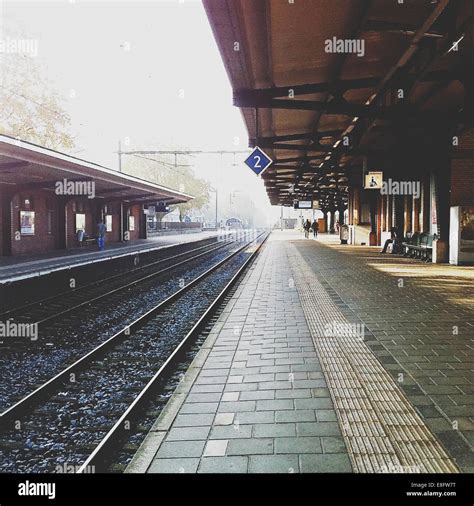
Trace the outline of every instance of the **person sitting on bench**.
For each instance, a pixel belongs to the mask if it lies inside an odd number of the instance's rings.
[[[81,229],[80,228],[77,232],[77,239],[79,246],[82,246],[82,244],[85,239],[85,231]]]
[[[391,253],[395,253],[398,248],[399,250],[400,240],[398,234],[398,228],[396,227],[392,227],[390,231],[391,235],[391,238],[386,240],[383,248],[381,252],[379,253],[386,253],[389,245],[392,244]]]

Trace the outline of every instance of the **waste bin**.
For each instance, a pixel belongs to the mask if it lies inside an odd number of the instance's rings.
[[[349,226],[346,224],[345,224],[340,227],[340,236],[341,244],[346,244],[348,243],[349,233]]]

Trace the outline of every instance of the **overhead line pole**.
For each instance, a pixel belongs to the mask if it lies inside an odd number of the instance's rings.
[[[250,150],[145,150],[123,151],[121,149],[121,143],[119,139],[118,144],[118,156],[119,160],[118,169],[121,173],[122,169],[122,155],[143,155],[147,154],[170,155],[174,155],[175,159],[175,166],[176,164],[176,160],[178,155],[190,155],[213,154],[217,154],[221,155],[226,154],[234,154],[234,158],[236,154],[248,154]]]

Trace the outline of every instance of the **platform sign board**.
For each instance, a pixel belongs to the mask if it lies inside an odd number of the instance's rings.
[[[370,171],[365,174],[364,187],[366,189],[382,189],[383,183],[383,172],[379,171]]]
[[[297,209],[313,209],[313,201],[311,200],[299,200],[301,201],[297,201]]]
[[[262,150],[257,146],[252,152],[249,156],[244,162],[255,174],[260,175],[273,163],[273,160]]]
[[[35,211],[20,211],[20,231],[21,235],[35,235]]]

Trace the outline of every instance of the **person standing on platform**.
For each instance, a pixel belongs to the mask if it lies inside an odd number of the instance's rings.
[[[106,227],[102,220],[99,220],[99,221],[97,225],[97,239],[98,247],[99,251],[103,251],[105,246],[105,239]]]
[[[311,226],[310,220],[308,219],[307,219],[304,224],[304,226],[305,238],[309,238],[309,233]]]
[[[315,219],[312,224],[311,227],[311,228],[313,231],[313,237],[316,239],[319,231],[319,224],[317,220]]]

